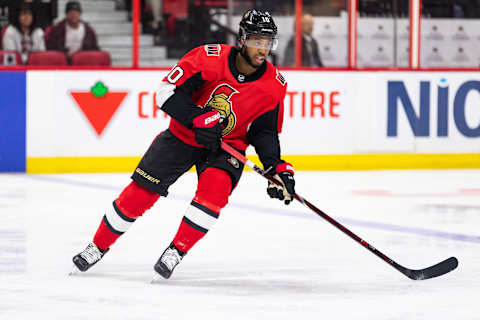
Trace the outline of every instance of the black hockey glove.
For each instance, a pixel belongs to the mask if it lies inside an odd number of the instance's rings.
[[[295,189],[294,170],[292,165],[288,163],[279,163],[275,169],[276,173],[273,177],[282,182],[282,185],[277,185],[269,181],[268,183],[267,192],[271,198],[276,198],[284,201],[287,206],[294,198],[295,193]]]
[[[195,141],[199,144],[204,146],[208,149],[215,151],[219,149],[221,144],[222,131],[222,127],[220,123],[221,118],[219,112],[215,110],[211,110],[193,118],[192,122],[195,135]]]

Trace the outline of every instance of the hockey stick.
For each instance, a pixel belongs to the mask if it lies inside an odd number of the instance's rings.
[[[388,257],[338,222],[319,209],[299,195],[295,193],[294,197],[302,204],[307,207],[353,239],[397,270],[412,280],[424,280],[440,276],[454,270],[458,265],[458,261],[455,257],[451,257],[435,265],[422,269],[416,270],[405,268]],[[281,186],[281,182],[255,164],[226,143],[222,142],[221,146],[223,150],[270,181]]]

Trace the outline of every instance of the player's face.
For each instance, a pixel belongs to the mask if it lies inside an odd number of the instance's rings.
[[[267,58],[269,53],[272,46],[272,39],[267,37],[254,36],[250,36],[245,42],[246,50],[247,55],[249,56],[252,64],[256,67],[260,67]]]

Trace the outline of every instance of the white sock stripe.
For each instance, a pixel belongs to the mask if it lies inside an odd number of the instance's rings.
[[[128,228],[134,223],[125,220],[117,214],[113,206],[110,206],[105,215],[107,220],[111,226],[112,227],[116,230],[120,232],[124,232],[128,230]]]
[[[186,217],[191,221],[201,227],[208,230],[214,225],[217,220],[217,219],[197,208],[193,206],[188,206],[190,207],[186,210],[185,217]]]

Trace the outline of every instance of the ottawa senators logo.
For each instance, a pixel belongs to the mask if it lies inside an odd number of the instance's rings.
[[[235,158],[233,157],[229,157],[227,160],[234,168],[239,169],[240,167],[239,161]]]
[[[231,132],[235,126],[236,122],[236,116],[233,111],[232,106],[230,99],[233,94],[239,92],[227,84],[221,84],[215,88],[211,94],[211,96],[206,105],[218,111],[222,119],[222,124],[223,128],[222,132],[222,136],[224,136]]]

